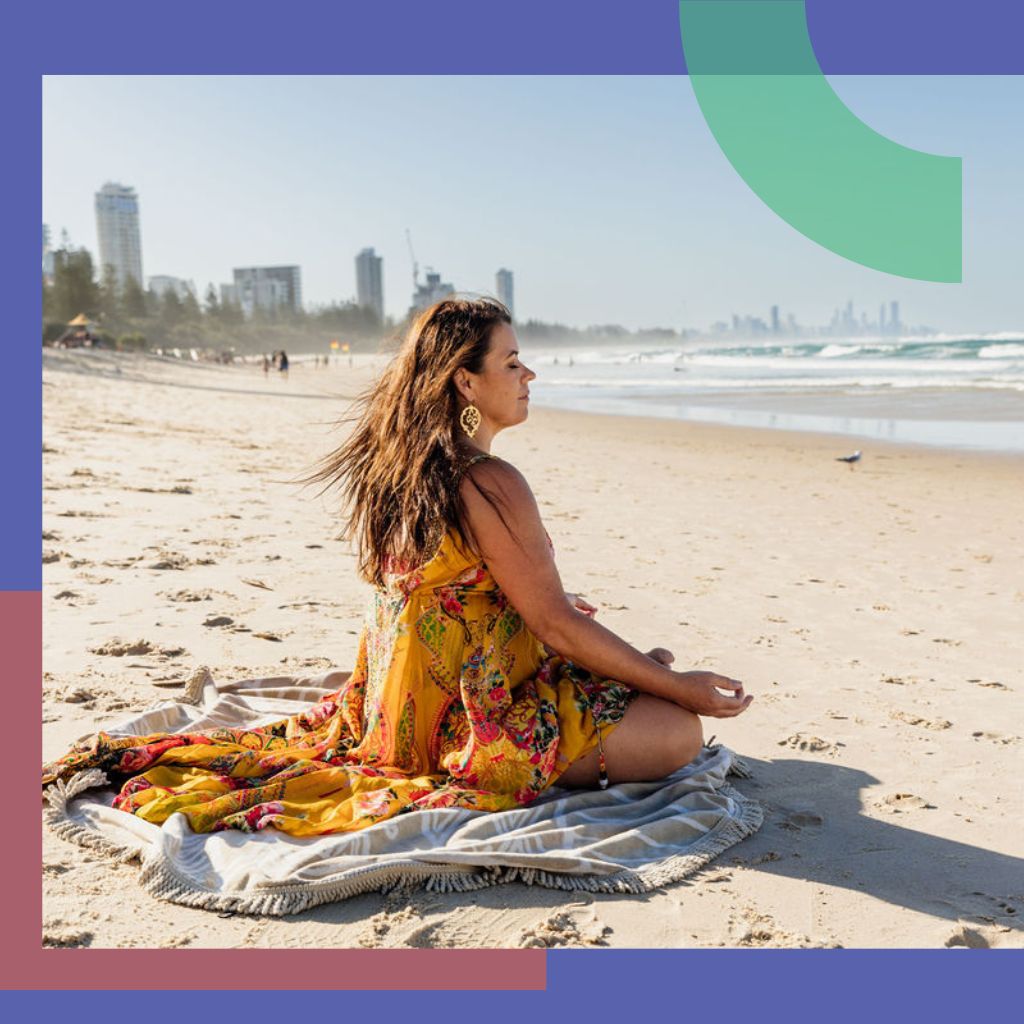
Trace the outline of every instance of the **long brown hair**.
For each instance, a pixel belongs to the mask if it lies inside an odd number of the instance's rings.
[[[495,299],[446,298],[427,309],[414,321],[396,356],[373,385],[357,401],[353,432],[341,446],[321,460],[305,482],[324,484],[322,492],[337,485],[343,493],[344,536],[356,542],[361,576],[380,587],[390,564],[412,567],[421,565],[434,553],[446,529],[452,529],[468,544],[474,543],[459,497],[459,482],[472,452],[459,442],[460,400],[453,380],[458,369],[481,373],[495,326],[512,321],[508,309]],[[472,481],[485,498],[497,508],[496,497]]]

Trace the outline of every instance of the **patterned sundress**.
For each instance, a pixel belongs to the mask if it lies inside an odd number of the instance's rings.
[[[179,811],[199,833],[230,829],[254,831],[270,826],[297,837],[360,829],[404,812],[445,806],[495,811],[529,804],[572,763],[590,751],[615,727],[638,692],[623,683],[602,679],[546,650],[510,604],[484,564],[448,533],[433,558],[417,569],[387,575],[385,587],[373,591],[353,673],[340,688],[300,714],[257,728],[116,738],[100,732],[43,769],[44,786],[89,768],[103,769],[120,787],[114,806],[157,824]]]

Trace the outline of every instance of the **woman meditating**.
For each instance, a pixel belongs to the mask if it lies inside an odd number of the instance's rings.
[[[181,811],[196,832],[273,827],[294,835],[316,835],[362,828],[402,812],[439,807],[502,810],[528,804],[549,786],[583,787],[659,779],[693,760],[703,744],[700,716],[729,717],[742,713],[752,701],[739,681],[705,671],[674,672],[671,653],[658,647],[644,655],[594,620],[592,605],[564,591],[532,492],[520,471],[489,453],[496,433],[527,420],[531,371],[521,362],[509,312],[494,300],[445,299],[418,317],[396,357],[365,397],[352,434],[308,479],[343,490],[348,534],[357,543],[361,573],[375,586],[353,673],[324,676],[335,690],[303,713],[256,728],[124,737],[98,733],[43,770],[43,785],[95,767],[122,785],[113,805],[157,824]]]

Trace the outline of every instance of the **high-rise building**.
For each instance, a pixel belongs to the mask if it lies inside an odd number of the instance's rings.
[[[897,332],[900,330],[901,326],[899,310],[899,301],[893,300],[890,304],[890,331]]]
[[[51,247],[51,236],[49,227],[45,222],[42,226],[42,274],[44,279],[48,284],[52,283],[54,275],[54,254]]]
[[[118,285],[122,290],[130,279],[134,279],[139,288],[143,287],[143,278],[138,196],[132,188],[108,181],[95,195],[95,205],[101,277],[108,265],[113,267]]]
[[[880,306],[878,326],[880,332],[884,332],[886,324],[885,305],[883,302]]]
[[[196,289],[193,281],[183,279],[168,275],[155,275],[148,278],[148,289],[158,298],[163,298],[169,291],[174,291],[179,300],[184,300],[188,294],[197,299]]]
[[[773,305],[771,308],[771,331],[776,334],[780,332],[780,326],[779,309],[778,305]]]
[[[240,305],[244,314],[250,318],[257,309],[266,312],[276,312],[282,310],[300,312],[302,308],[301,271],[299,266],[280,266],[276,267],[233,268],[233,285],[221,287],[222,297],[229,296],[231,301]]]
[[[497,297],[506,307],[514,319],[514,276],[512,271],[504,268],[497,270],[496,277],[496,291]]]
[[[382,275],[382,258],[376,255],[373,247],[360,250],[355,259],[356,266],[357,302],[359,306],[374,310],[382,322],[384,317],[384,309]]]
[[[453,294],[455,290],[451,283],[441,281],[441,275],[429,268],[426,273],[426,283],[417,285],[413,297],[412,306],[413,310],[420,310],[425,309],[449,295]]]

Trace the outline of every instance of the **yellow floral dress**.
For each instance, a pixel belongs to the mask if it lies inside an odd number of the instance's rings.
[[[438,807],[502,810],[530,803],[572,763],[591,750],[618,723],[637,691],[622,683],[600,679],[545,649],[514,610],[486,567],[449,533],[432,559],[417,569],[389,574],[384,587],[374,590],[353,673],[340,688],[301,713],[255,729],[216,729],[205,733],[115,737],[99,732],[42,770],[44,786],[89,768],[100,768],[122,785],[113,805],[157,824],[180,810],[197,833],[233,828],[251,832],[270,826],[299,837],[360,829],[403,812]]]

